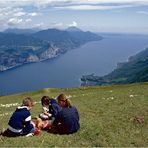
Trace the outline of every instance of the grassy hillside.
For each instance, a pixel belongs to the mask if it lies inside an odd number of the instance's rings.
[[[95,87],[87,87],[68,89],[44,89],[39,91],[9,96],[0,97],[0,129],[7,127],[7,123],[11,114],[24,97],[29,96],[33,98],[37,103],[34,107],[31,112],[33,118],[39,113],[41,109],[41,105],[39,104],[40,98],[44,95],[49,95],[55,97],[60,93],[64,93],[69,96],[73,104],[78,108],[80,115],[80,121],[81,127],[80,131],[72,135],[56,135],[48,133],[44,130],[39,136],[29,137],[8,138],[0,136],[0,146],[3,147],[37,147],[35,146],[42,147],[48,146],[57,147],[61,146],[64,147],[69,147],[74,146],[81,147],[112,146],[129,146],[127,147],[135,146],[144,147],[148,146],[148,131],[147,133],[148,125],[148,92],[147,94],[148,87],[148,83],[140,83],[142,84],[122,85],[109,86]],[[140,117],[144,118],[144,122],[139,121]]]

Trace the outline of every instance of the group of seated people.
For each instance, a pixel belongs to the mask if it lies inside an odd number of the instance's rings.
[[[48,96],[44,96],[41,98],[41,102],[43,110],[44,111],[38,115],[35,120],[32,120],[31,117],[30,111],[34,104],[32,99],[29,97],[25,98],[22,103],[22,106],[16,108],[15,112],[12,115],[8,123],[8,128],[2,134],[2,135],[10,137],[23,136],[29,136],[38,135],[41,131],[42,130],[47,130],[48,132],[60,134],[70,134],[74,133],[78,131],[80,127],[79,120],[79,114],[76,108],[77,107],[72,106],[70,101],[66,96],[65,94],[61,94],[55,99],[51,98]]]

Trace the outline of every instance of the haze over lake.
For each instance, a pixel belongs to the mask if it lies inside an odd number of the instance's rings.
[[[112,71],[116,66],[118,62],[122,62],[127,61],[128,57],[133,55],[147,47],[148,47],[148,36],[136,35],[106,35],[103,40],[95,42],[90,42],[79,48],[71,50],[64,54],[54,59],[41,62],[37,63],[27,64],[23,66],[19,67],[0,73],[0,95],[4,95],[16,93],[29,91],[36,90],[44,88],[52,88],[54,87],[59,88],[76,87],[80,87],[80,77],[84,74],[89,74],[94,73],[101,76],[106,74]]]

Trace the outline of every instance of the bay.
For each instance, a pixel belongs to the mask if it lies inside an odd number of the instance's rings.
[[[90,42],[77,49],[71,50],[64,54],[54,59],[43,61],[41,62],[28,64],[15,68],[2,72],[0,72],[0,95],[7,95],[17,93],[30,91],[37,90],[44,88],[63,88],[80,87],[80,79],[82,75],[94,73],[101,76],[106,74],[112,71],[116,66],[118,62],[122,62],[127,61],[128,58],[133,55],[147,47],[148,47],[148,36],[144,35],[104,35],[104,39],[100,41]]]

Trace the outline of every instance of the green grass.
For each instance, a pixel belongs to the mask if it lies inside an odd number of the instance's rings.
[[[122,85],[107,86],[97,87],[85,87],[69,89],[44,89],[39,91],[9,96],[0,97],[0,104],[21,103],[22,99],[28,96],[32,97],[35,101],[39,102],[41,97],[44,95],[47,95],[55,97],[60,93],[64,93],[71,96],[72,104],[76,106],[79,112],[80,116],[80,121],[81,129],[77,133],[70,135],[56,135],[48,133],[44,131],[38,136],[30,137],[26,137],[8,138],[0,136],[0,146],[3,147],[50,147],[100,147],[98,146],[108,147],[106,146],[115,147],[119,146],[126,147],[148,147],[148,90],[148,83],[140,83],[142,84]],[[0,129],[7,128],[7,124],[11,113],[15,110],[16,106],[12,106],[8,108],[0,106]],[[34,117],[40,113],[41,109],[41,106],[38,102],[31,111],[32,117]],[[135,116],[144,116],[144,123],[139,123],[134,121]],[[5,113],[5,117],[1,115]]]

